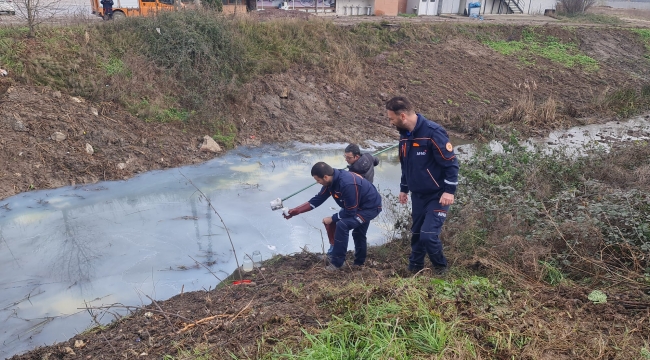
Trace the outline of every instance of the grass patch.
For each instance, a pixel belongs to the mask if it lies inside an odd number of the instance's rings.
[[[518,57],[523,64],[534,64],[534,56],[545,58],[569,68],[579,66],[587,71],[597,71],[599,67],[598,63],[595,59],[580,53],[576,44],[572,42],[566,43],[553,36],[544,36],[537,34],[531,29],[524,29],[520,41],[496,40],[484,40],[484,43],[494,50],[504,55],[514,55]]]
[[[558,15],[558,19],[564,22],[591,23],[592,24],[618,25],[620,25],[624,23],[619,17],[602,14],[581,13],[583,14],[576,14],[572,16],[568,15]]]
[[[445,308],[438,305],[448,300],[460,298],[482,309],[508,301],[508,292],[499,285],[483,277],[472,276],[451,281],[422,277],[391,280],[382,287],[396,289],[400,296],[379,296],[366,303],[351,303],[348,311],[342,316],[335,316],[323,330],[312,333],[303,329],[305,340],[298,351],[293,347],[284,347],[283,351],[279,351],[269,354],[264,358],[283,359],[368,359],[391,358],[396,359],[429,358],[442,355],[457,339],[463,339],[463,333],[455,328],[455,319],[451,317],[451,322],[443,320]],[[349,289],[368,288],[362,284],[352,283],[345,287]],[[470,349],[476,345],[470,344]]]
[[[217,142],[223,145],[227,149],[234,148],[237,131],[236,127],[231,123],[226,121],[220,120],[214,122],[215,131],[215,135],[213,135],[213,139]]]
[[[644,43],[646,48],[646,53],[645,57],[649,59],[650,59],[650,29],[634,29],[630,30],[632,31],[639,35]]]
[[[127,72],[127,69],[124,63],[121,59],[117,58],[109,58],[108,61],[102,64],[102,67],[106,73],[106,74],[110,76],[119,74],[123,74]]]
[[[631,88],[626,88],[607,93],[600,102],[600,108],[613,111],[621,117],[629,117],[640,113],[650,108],[650,85],[645,85],[639,90]]]

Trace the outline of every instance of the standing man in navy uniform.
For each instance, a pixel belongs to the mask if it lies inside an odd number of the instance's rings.
[[[354,265],[363,266],[367,255],[367,233],[370,221],[376,217],[381,211],[381,197],[374,185],[356,173],[334,169],[329,165],[323,162],[318,162],[311,168],[311,174],[318,183],[323,186],[319,193],[307,202],[289,210],[285,218],[289,219],[299,214],[310,211],[322,204],[331,196],[341,208],[339,212],[323,219],[323,223],[327,225],[335,223],[334,246],[330,259],[330,263],[325,269],[331,271],[339,270],[343,266],[348,246],[349,234],[351,230],[355,246],[355,256]]]
[[[400,132],[399,155],[402,172],[399,199],[402,204],[407,203],[409,190],[412,195],[412,225],[411,251],[408,270],[415,273],[423,269],[425,256],[428,255],[436,274],[444,274],[448,267],[439,236],[450,206],[453,202],[458,182],[459,165],[446,131],[438,124],[415,112],[410,102],[404,97],[394,97],[386,103],[387,115],[391,125],[396,127]]]

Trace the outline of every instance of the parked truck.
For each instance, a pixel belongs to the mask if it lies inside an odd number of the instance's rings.
[[[152,15],[160,11],[171,11],[183,6],[180,2],[180,0],[114,0],[113,11],[112,17],[115,19],[134,16],[143,16]],[[91,0],[92,13],[101,17],[105,18],[103,7],[100,4],[100,0]]]

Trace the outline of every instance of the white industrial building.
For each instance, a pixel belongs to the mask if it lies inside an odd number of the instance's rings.
[[[480,7],[473,10],[474,14],[478,11],[478,15],[489,14],[527,14],[531,15],[544,14],[545,10],[556,9],[557,0],[336,0],[335,11],[338,15],[361,15],[394,16],[400,13],[422,15],[420,16],[452,14],[468,15],[469,3],[479,3]]]

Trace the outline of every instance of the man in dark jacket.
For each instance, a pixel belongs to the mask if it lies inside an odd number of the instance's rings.
[[[439,236],[450,206],[454,201],[454,196],[458,183],[459,164],[446,131],[439,125],[416,113],[408,100],[403,97],[395,97],[386,103],[387,115],[391,124],[400,131],[400,144],[399,155],[402,172],[399,199],[400,203],[405,204],[408,200],[408,192],[412,192],[412,218],[413,222],[411,244],[412,251],[409,260],[409,271],[418,272],[424,268],[424,259],[427,254],[437,275],[445,273],[448,265]]]
[[[371,183],[373,183],[374,175],[374,167],[379,164],[379,159],[368,153],[361,154],[359,146],[355,144],[349,144],[345,149],[345,153],[344,155],[345,159],[348,164],[348,170],[360,175]],[[328,224],[324,224],[326,229],[330,246],[327,252],[327,256],[330,257],[333,251],[334,241],[334,236],[336,228],[336,223],[335,222]]]
[[[348,164],[349,171],[359,174],[373,184],[374,176],[374,167],[379,164],[379,159],[368,153],[361,154],[359,146],[355,144],[349,144],[345,149],[345,159]]]
[[[381,197],[374,185],[355,173],[335,169],[323,162],[318,162],[311,168],[311,173],[314,178],[322,187],[318,194],[304,204],[289,210],[285,218],[289,219],[299,214],[310,211],[322,204],[331,196],[341,208],[339,212],[323,219],[324,225],[336,224],[334,238],[334,247],[327,270],[332,271],[340,269],[345,261],[345,255],[347,250],[350,230],[355,244],[355,256],[354,265],[363,266],[367,255],[367,233],[370,221],[376,217],[381,211]]]
[[[100,2],[103,7],[103,11],[104,19],[107,20],[112,18],[112,12],[113,14],[112,7],[114,3],[113,0],[101,0],[101,2]]]

